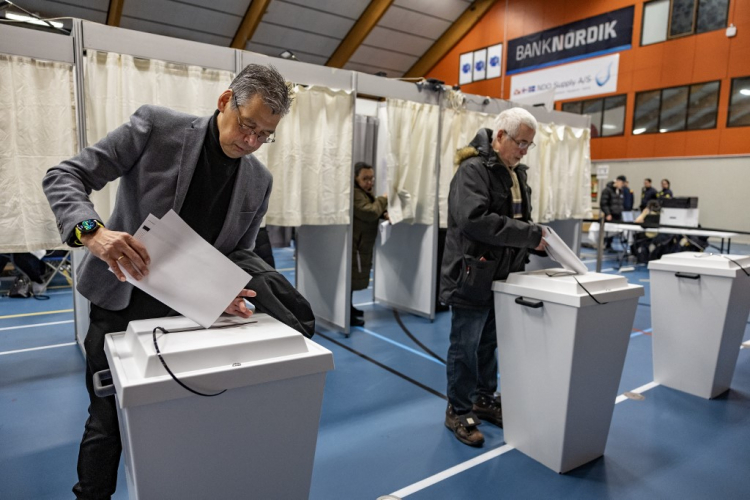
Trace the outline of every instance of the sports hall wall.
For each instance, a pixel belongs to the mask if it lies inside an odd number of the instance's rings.
[[[610,177],[625,173],[638,200],[643,177],[653,178],[656,186],[661,178],[669,178],[676,195],[698,196],[702,226],[750,231],[750,204],[746,192],[750,179],[750,126],[727,127],[732,78],[750,77],[750,0],[729,0],[727,22],[737,28],[736,36],[728,38],[725,28],[641,46],[641,36],[645,1],[633,0],[499,0],[474,27],[427,75],[455,85],[459,80],[459,59],[462,54],[499,43],[503,44],[503,67],[508,59],[507,48],[510,40],[634,5],[632,48],[619,52],[619,72],[616,92],[596,96],[627,95],[623,135],[591,139],[591,157],[594,164],[610,164]],[[720,86],[716,129],[633,135],[632,131],[636,92],[719,80]],[[506,76],[504,67],[502,77],[461,85],[462,90],[469,93],[511,99],[511,76]],[[564,101],[555,101],[555,109],[562,109]]]

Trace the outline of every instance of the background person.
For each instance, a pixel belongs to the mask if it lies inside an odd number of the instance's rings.
[[[661,180],[661,184],[662,188],[656,195],[658,199],[673,198],[673,193],[671,189],[671,185],[669,180],[665,178]]]
[[[357,162],[354,167],[355,177],[353,199],[354,206],[352,260],[352,291],[367,289],[369,285],[373,256],[373,250],[377,236],[379,220],[387,217],[387,194],[376,197],[372,194],[374,183],[374,170],[371,166],[363,162]],[[354,307],[352,301],[350,320],[350,326],[364,326],[364,312]]]
[[[646,208],[650,200],[655,199],[657,195],[656,189],[652,187],[652,180],[649,178],[645,178],[643,184],[641,192],[641,199],[640,203],[639,208],[642,212]]]
[[[451,182],[448,201],[448,226],[440,280],[440,300],[451,306],[450,346],[447,361],[448,397],[445,424],[463,444],[481,447],[485,438],[477,426],[481,419],[502,427],[502,411],[500,397],[495,395],[497,388],[497,340],[491,288],[492,281],[506,279],[509,273],[523,271],[530,249],[543,250],[547,243],[542,239],[543,229],[531,222],[530,189],[527,184],[527,166],[520,164],[521,159],[533,146],[538,121],[523,108],[512,108],[499,114],[495,121],[495,130],[481,129],[469,145],[457,151],[456,162],[460,164]]]
[[[626,180],[625,175],[619,175],[615,181],[610,181],[602,193],[600,203],[600,209],[605,216],[605,222],[616,222],[622,220],[622,213],[624,209],[624,204],[623,185]],[[613,236],[605,237],[605,249],[610,250],[612,249]],[[604,228],[599,229],[604,231]]]
[[[288,112],[292,100],[284,78],[272,67],[249,65],[235,77],[229,88],[219,96],[215,114],[200,118],[157,106],[142,106],[131,117],[129,121],[108,134],[103,140],[49,170],[42,183],[63,241],[73,246],[86,246],[87,251],[78,273],[78,291],[91,301],[90,325],[85,341],[87,359],[86,382],[90,400],[89,414],[78,456],[78,482],[72,490],[79,499],[108,499],[115,492],[121,444],[114,396],[99,399],[93,392],[92,373],[109,368],[103,349],[105,333],[125,330],[130,321],[165,316],[170,313],[170,308],[126,282],[121,266],[137,280],[148,274],[149,256],[143,245],[131,236],[150,212],[159,217],[174,208],[190,227],[225,255],[237,250],[253,248],[260,223],[267,210],[272,183],[271,173],[251,154],[272,138],[282,116]],[[118,178],[120,183],[113,213],[105,228],[87,194]],[[226,313],[243,317],[251,315],[239,296],[225,309]],[[239,295],[251,297],[256,293],[244,289]]]

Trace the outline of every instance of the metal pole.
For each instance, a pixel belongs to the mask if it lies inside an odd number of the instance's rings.
[[[600,215],[599,224],[600,224],[598,241],[597,255],[596,270],[597,273],[600,273],[602,268],[603,253],[605,234],[605,216],[603,213]]]

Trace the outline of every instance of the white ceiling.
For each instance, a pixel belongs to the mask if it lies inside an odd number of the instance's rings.
[[[251,40],[246,45],[245,49],[277,57],[283,50],[291,50],[299,60],[324,65],[368,6],[371,0],[272,0]],[[388,77],[402,76],[470,5],[472,0],[395,0],[391,6],[350,59],[345,68],[370,73],[385,71]],[[229,46],[250,4],[250,0],[213,0],[209,2],[197,0],[124,0],[120,27],[217,45]],[[76,17],[100,23],[106,23],[109,0],[14,0],[16,4],[43,17]]]

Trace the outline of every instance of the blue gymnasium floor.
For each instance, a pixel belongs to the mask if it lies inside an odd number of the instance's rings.
[[[372,304],[371,289],[355,293],[355,303],[365,310],[366,328],[355,328],[349,338],[323,329],[315,340],[335,354],[336,370],[328,374],[310,497],[314,500],[373,500],[388,493],[413,500],[527,498],[703,499],[708,498],[737,499],[750,497],[750,349],[741,349],[730,391],[711,402],[659,386],[652,387],[650,316],[648,272],[640,267],[625,274],[630,282],[645,286],[647,293],[638,306],[619,392],[642,390],[645,400],[626,399],[616,405],[605,456],[562,476],[504,444],[502,430],[486,424],[481,427],[487,439],[484,448],[474,449],[459,443],[443,425],[445,405],[445,370],[443,364],[426,354],[406,336],[389,309]],[[75,467],[78,445],[86,416],[87,398],[83,379],[84,361],[73,339],[72,292],[65,287],[49,290],[50,301],[0,298],[0,499],[68,499],[76,478]],[[407,329],[431,350],[444,358],[447,352],[450,315],[444,311],[433,322],[407,314],[400,316]],[[278,269],[293,282],[294,262],[290,248],[276,251]],[[115,499],[127,499],[123,466]],[[749,254],[750,247],[734,244],[733,253]],[[613,256],[608,256],[603,271],[613,272]],[[584,249],[584,258],[593,270],[593,253]],[[746,329],[744,342],[750,341],[750,327]]]

